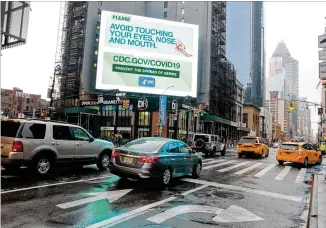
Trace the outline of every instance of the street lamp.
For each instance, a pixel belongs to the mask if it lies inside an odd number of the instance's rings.
[[[161,126],[161,122],[162,122],[160,114],[161,110],[161,105],[159,105],[159,137],[162,137],[162,133],[163,127]],[[165,95],[166,91],[170,88],[176,87],[172,85],[168,87],[164,90],[164,91],[162,95],[163,97]]]

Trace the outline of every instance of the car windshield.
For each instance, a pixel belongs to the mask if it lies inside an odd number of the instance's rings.
[[[137,150],[155,151],[165,144],[166,142],[161,141],[153,140],[138,139],[130,142],[123,146],[124,148],[128,148]]]
[[[240,143],[257,143],[257,139],[255,138],[241,138],[239,142]]]
[[[21,124],[20,122],[8,121],[1,121],[1,136],[8,137],[16,137],[18,130]]]
[[[286,150],[298,150],[299,146],[295,144],[282,144],[280,148]]]

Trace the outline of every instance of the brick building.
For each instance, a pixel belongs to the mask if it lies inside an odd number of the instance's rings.
[[[245,103],[243,113],[244,111],[244,120],[248,121],[247,122],[246,125],[247,123],[248,128],[255,132],[256,134],[256,136],[260,136],[260,113],[261,109],[255,105],[251,104],[246,104]]]
[[[33,114],[33,109],[37,110],[36,111],[36,115],[40,115],[40,110],[47,110],[48,106],[48,102],[44,99],[41,98],[41,95],[25,93],[20,89],[15,87],[11,90],[12,89],[1,89],[1,110],[3,114],[9,116],[13,117],[17,117],[19,113],[23,113],[26,115]]]

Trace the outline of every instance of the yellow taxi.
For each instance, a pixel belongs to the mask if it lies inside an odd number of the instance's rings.
[[[244,155],[257,155],[261,158],[270,156],[269,155],[269,149],[267,140],[259,137],[253,136],[243,136],[239,141],[237,147],[238,156],[241,158]]]
[[[321,164],[322,162],[322,156],[320,152],[317,148],[312,145],[313,144],[302,142],[284,142],[279,148],[277,153],[276,158],[279,164],[281,165],[285,162],[291,162],[301,164],[305,167],[307,167],[309,163],[310,164]]]

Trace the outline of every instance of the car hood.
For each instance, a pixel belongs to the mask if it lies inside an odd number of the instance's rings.
[[[113,147],[113,143],[110,142],[105,140],[100,139],[96,139],[95,138],[94,143],[101,145],[105,145],[111,147]]]

